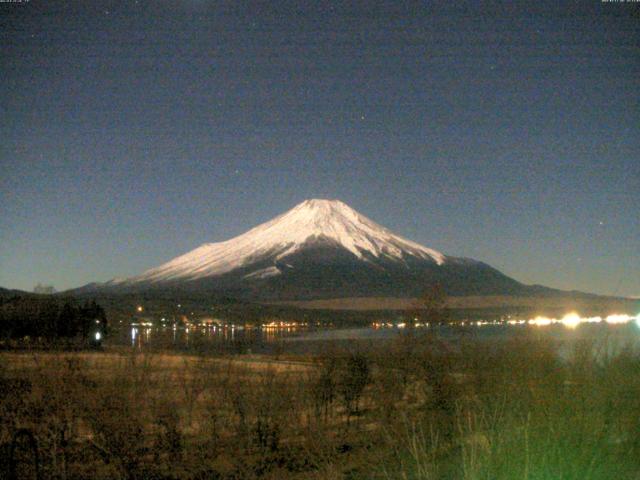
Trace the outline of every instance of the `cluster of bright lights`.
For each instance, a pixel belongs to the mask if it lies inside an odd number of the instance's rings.
[[[285,321],[273,321],[267,324],[263,324],[260,326],[264,329],[284,329],[293,328],[306,327],[308,324],[305,322],[297,322],[293,321],[289,322]]]
[[[617,314],[613,314],[615,315],[610,315],[604,320],[608,323],[612,324],[627,323],[631,321],[633,321],[640,322],[640,314],[634,317],[630,317],[629,315],[623,314],[621,315]]]
[[[627,314],[614,314],[604,317],[597,316],[591,317],[582,317],[576,313],[570,313],[559,319],[539,316],[533,319],[528,320],[526,323],[537,326],[545,326],[555,324],[561,324],[569,328],[576,328],[578,325],[586,323],[600,323],[604,322],[608,324],[625,324],[633,321],[640,322],[640,316],[631,316]]]
[[[409,325],[405,322],[399,322],[395,323],[391,322],[374,322],[371,324],[374,329],[389,328],[398,328],[403,329]],[[414,322],[411,326],[419,328],[422,327],[428,327],[430,322]]]
[[[211,328],[215,328],[219,326],[224,326],[226,327],[227,325],[223,323],[220,319],[209,317],[205,317],[207,318],[202,318],[199,323],[200,326],[203,327]]]
[[[559,324],[571,329],[575,328],[582,324],[605,323],[612,325],[623,324],[631,322],[636,322],[640,327],[640,314],[633,316],[626,314],[612,314],[605,317],[598,316],[588,317],[582,317],[577,313],[573,312],[567,314],[561,318],[554,318],[542,316],[538,316],[530,319],[522,319],[494,320],[490,321],[484,320],[475,320],[471,321],[467,320],[459,322],[458,325],[465,326],[475,326],[498,325],[519,325],[546,326]],[[377,329],[380,328],[403,328],[407,325],[403,322],[399,323],[385,322],[373,322],[372,327]],[[416,322],[413,326],[418,327],[429,327],[429,322],[421,323]]]

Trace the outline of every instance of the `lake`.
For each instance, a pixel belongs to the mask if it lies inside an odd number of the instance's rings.
[[[640,328],[637,316],[596,321],[592,319],[575,320],[533,319],[527,321],[495,322],[471,322],[465,325],[445,326],[423,326],[419,328],[404,328],[398,326],[341,328],[317,327],[277,328],[245,328],[241,326],[221,326],[161,327],[141,326],[113,329],[106,344],[129,346],[137,350],[174,350],[194,352],[226,354],[253,353],[271,354],[284,353],[320,353],[331,346],[338,347],[355,348],[369,344],[381,344],[403,335],[434,335],[453,346],[465,339],[474,339],[479,341],[502,340],[522,336],[547,339],[557,343],[559,348],[566,353],[576,341],[591,341],[617,350],[627,345],[637,345],[640,341]]]

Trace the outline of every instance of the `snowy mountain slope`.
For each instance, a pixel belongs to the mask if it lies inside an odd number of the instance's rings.
[[[262,258],[271,257],[275,262],[297,251],[319,239],[331,242],[345,249],[361,260],[384,257],[401,261],[408,255],[440,264],[445,263],[445,256],[437,251],[427,248],[398,236],[359,213],[340,201],[312,199],[302,202],[289,211],[234,238],[223,242],[205,244],[156,268],[149,270],[141,275],[124,281],[124,283],[172,281],[179,280],[192,280],[220,275],[245,266]],[[263,272],[256,271],[253,275],[259,278],[280,274],[274,265]]]
[[[128,279],[115,279],[103,284],[93,284],[77,289],[77,293],[99,292],[113,294],[152,292],[174,295],[220,295],[250,300],[284,300],[380,296],[409,297],[419,295],[430,285],[440,282],[450,295],[524,294],[528,287],[510,278],[488,265],[471,259],[451,257],[396,235],[338,200],[306,200],[280,216],[227,241],[205,244],[160,266]]]

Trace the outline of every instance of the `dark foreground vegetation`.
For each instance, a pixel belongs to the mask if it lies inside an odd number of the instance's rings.
[[[640,476],[640,351],[620,347],[613,354],[605,344],[577,343],[568,358],[558,358],[556,344],[529,336],[490,343],[470,339],[453,347],[435,337],[406,334],[383,346],[359,344],[348,350],[331,350],[320,358],[301,357],[282,359],[246,356],[219,357],[113,352],[101,353],[25,352],[0,354],[0,440],[3,450],[0,477],[76,479],[153,479],[352,478],[483,479],[631,479]]]

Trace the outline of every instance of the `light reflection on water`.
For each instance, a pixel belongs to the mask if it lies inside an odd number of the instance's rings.
[[[109,343],[117,345],[129,345],[138,349],[149,348],[153,349],[182,348],[197,348],[238,353],[246,353],[254,350],[258,352],[272,350],[274,345],[290,337],[302,335],[307,329],[294,328],[262,329],[258,328],[246,329],[240,326],[218,327],[201,327],[197,326],[185,327],[164,327],[134,326],[129,329],[115,329],[111,332]]]
[[[480,340],[503,339],[524,334],[556,341],[565,349],[579,340],[599,341],[604,339],[609,344],[640,344],[640,323],[636,317],[627,317],[625,322],[587,319],[579,322],[575,318],[565,317],[559,320],[527,322],[486,322],[472,324],[468,323],[464,326],[432,326],[428,328],[371,327],[333,328],[257,328],[245,329],[241,327],[158,327],[140,326],[112,331],[109,344],[129,345],[137,349],[193,349],[218,353],[272,353],[276,351],[295,351],[310,352],[322,348],[321,343],[332,342],[343,343],[348,346],[350,342],[359,341],[367,342],[392,339],[397,336],[413,332],[419,335],[427,333],[435,334],[454,344],[462,338],[476,338]]]

